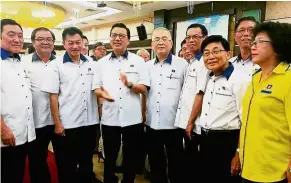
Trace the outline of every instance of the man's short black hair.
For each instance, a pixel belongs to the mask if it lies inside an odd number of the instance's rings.
[[[23,30],[20,24],[19,24],[15,21],[11,19],[2,19],[1,22],[1,35],[3,31],[3,27],[7,25],[15,25],[19,26],[22,32],[23,32]]]
[[[258,23],[254,17],[252,16],[245,16],[247,17],[243,17],[239,19],[235,25],[235,30],[237,30],[238,26],[242,23],[240,22],[247,21],[251,21],[255,23],[255,24],[259,24]]]
[[[188,27],[186,31],[186,36],[188,31],[188,30],[192,28],[200,28],[201,30],[202,36],[204,37],[208,35],[208,32],[205,26],[201,24],[195,23],[193,24],[192,24],[189,26]]]
[[[104,46],[106,48],[105,44],[102,42],[96,42],[93,46],[93,50],[94,50],[99,46]]]
[[[84,35],[83,34],[82,39],[85,39],[89,42],[88,38]]]
[[[211,43],[215,42],[216,43],[221,43],[221,44],[223,47],[225,51],[230,51],[230,46],[227,40],[220,35],[213,35],[208,37],[202,42],[201,47],[201,52],[203,53],[206,46]]]
[[[28,54],[34,53],[35,51],[35,47],[34,49],[33,45],[29,45],[27,48]]]
[[[111,35],[112,30],[117,27],[120,28],[122,28],[126,29],[128,40],[130,40],[130,30],[127,28],[125,24],[121,23],[117,23],[115,24],[111,27],[110,34]]]
[[[69,28],[65,28],[63,31],[62,36],[63,41],[65,41],[67,35],[74,36],[72,35],[79,34],[82,39],[83,39],[83,34],[81,30],[75,27],[67,27]]]
[[[180,47],[181,45],[181,50],[183,46],[185,43],[186,45],[186,39],[184,39],[181,43]]]
[[[253,31],[254,35],[254,37],[258,36],[256,35],[263,32],[267,34],[270,39],[272,43],[271,44],[273,48],[275,53],[279,56],[279,61],[282,61],[287,63],[291,63],[291,56],[290,52],[291,44],[291,24],[286,23],[272,22],[265,22],[263,23],[257,24]]]
[[[35,40],[35,36],[38,31],[46,31],[50,32],[54,41],[55,41],[55,36],[53,32],[47,28],[43,27],[39,27],[35,29],[34,29],[31,34],[31,41],[33,42]]]

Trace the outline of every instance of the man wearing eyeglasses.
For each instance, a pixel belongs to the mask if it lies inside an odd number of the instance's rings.
[[[257,23],[256,19],[254,17],[248,16],[250,17],[244,17],[238,20],[238,21],[235,26],[235,40],[239,47],[240,51],[239,55],[232,58],[230,60],[236,68],[242,70],[244,74],[243,75],[242,77],[247,77],[249,81],[250,81],[254,72],[259,69],[259,66],[253,63],[251,57],[251,42],[253,39],[253,30]]]
[[[90,57],[95,61],[97,61],[106,55],[106,47],[102,42],[98,42],[94,44],[93,47],[93,52],[94,54]]]
[[[143,59],[135,54],[134,54],[126,50],[130,42],[130,30],[122,23],[115,23],[110,30],[110,44],[113,49],[113,52],[99,60],[97,64],[98,73],[94,76],[93,89],[97,97],[103,98],[102,117],[102,133],[105,156],[104,165],[104,183],[118,183],[118,178],[115,174],[117,157],[122,141],[123,147],[123,183],[134,183],[140,155],[140,147],[143,130],[140,95],[146,95],[147,89],[150,85],[147,68]]]
[[[200,47],[202,42],[207,36],[208,32],[205,26],[200,24],[192,24],[187,28],[186,35],[186,48],[184,52],[184,57],[189,63],[185,80],[179,101],[178,109],[176,114],[175,125],[183,130],[184,134],[185,150],[185,166],[191,166],[191,169],[187,169],[185,172],[185,175],[189,181],[193,178],[193,173],[197,179],[199,175],[199,160],[198,156],[199,152],[198,148],[199,146],[199,137],[201,133],[199,125],[199,115],[201,111],[203,94],[204,95],[207,76],[207,69],[205,68],[202,55],[200,51]]]
[[[183,178],[182,170],[183,144],[183,131],[174,126],[176,113],[178,106],[179,99],[186,73],[188,64],[185,60],[174,55],[170,52],[173,44],[170,31],[165,28],[161,27],[154,30],[152,34],[152,48],[157,55],[153,60],[146,62],[149,69],[150,76],[151,88],[149,91],[147,102],[147,122],[146,120],[147,130],[149,159],[151,175],[151,183],[168,183],[168,177],[171,183],[180,183]],[[166,151],[167,156],[164,155]]]
[[[54,62],[55,56],[51,52],[53,51],[54,47],[55,36],[53,32],[48,29],[44,27],[40,27],[33,30],[31,35],[31,39],[35,52],[29,55],[23,57],[23,61],[30,79],[32,92],[32,103],[34,109],[33,114],[36,131],[36,140],[30,144],[30,150],[28,155],[29,161],[29,169],[31,181],[32,183],[36,183],[40,182],[49,183],[50,181],[50,175],[47,163],[48,146],[53,137],[54,131],[54,124],[51,115],[50,111],[49,94],[41,91],[41,86],[46,77],[50,77],[45,73],[48,73],[49,65]]]
[[[92,90],[92,83],[94,75],[97,73],[96,68],[96,63],[87,59],[81,52],[83,47],[83,34],[77,27],[68,27],[62,32],[63,45],[66,50],[65,54],[50,64],[50,73],[43,83],[42,90],[50,94],[50,105],[52,117],[55,125],[54,132],[54,150],[58,171],[59,183],[91,182],[92,178],[93,164],[92,160],[96,141],[97,125],[99,121],[97,109],[97,99]],[[78,172],[78,180],[76,173],[77,165],[79,165]]]
[[[205,65],[211,72],[208,76],[208,82],[206,86],[205,93],[203,100],[201,116],[199,123],[201,127],[201,135],[200,154],[203,182],[230,182],[234,183],[239,182],[238,177],[234,176],[232,178],[231,174],[236,175],[239,173],[240,166],[238,163],[235,168],[237,172],[231,172],[231,164],[233,157],[237,154],[238,141],[241,122],[241,104],[245,89],[247,85],[246,78],[242,78],[242,71],[234,67],[232,63],[228,61],[230,56],[230,49],[229,44],[226,39],[219,35],[208,36],[202,43],[201,48]]]

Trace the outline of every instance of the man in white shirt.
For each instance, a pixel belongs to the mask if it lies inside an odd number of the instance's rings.
[[[202,43],[201,48],[206,68],[212,71],[209,75],[209,80],[207,84],[203,101],[202,110],[199,124],[201,125],[201,136],[200,153],[203,182],[239,182],[236,177],[231,177],[231,163],[234,156],[234,161],[239,161],[237,151],[239,134],[241,122],[241,102],[246,86],[246,78],[241,77],[242,72],[234,67],[231,62],[228,62],[230,54],[230,49],[229,44],[226,39],[219,35],[213,35],[205,39]]]
[[[23,57],[22,60],[24,64],[31,82],[32,96],[33,114],[36,131],[36,140],[32,142],[29,148],[29,169],[31,181],[33,183],[37,183],[41,182],[46,183],[50,183],[50,174],[47,163],[48,146],[50,142],[53,138],[54,132],[54,124],[50,113],[49,94],[45,92],[41,91],[41,86],[46,77],[50,77],[46,74],[49,68],[48,65],[51,64],[55,57],[51,52],[53,51],[54,47],[55,35],[48,29],[44,27],[40,27],[33,30],[31,36],[31,40],[35,49],[35,53]]]
[[[233,66],[237,69],[241,70],[243,74],[242,77],[248,78],[247,79],[247,81],[251,81],[252,75],[255,71],[259,69],[260,67],[252,62],[251,55],[251,42],[253,39],[253,30],[257,23],[256,19],[255,18],[250,16],[251,17],[244,17],[238,20],[238,21],[235,26],[235,40],[239,47],[240,51],[239,55],[231,58],[229,61],[232,62]]]
[[[141,110],[140,94],[145,95],[150,84],[147,69],[145,63],[141,57],[127,51],[127,46],[129,45],[130,35],[129,29],[123,23],[115,23],[110,30],[110,42],[113,52],[104,57],[97,62],[98,73],[94,77],[93,86],[92,88],[97,96],[103,98],[102,117],[102,133],[105,156],[104,167],[104,183],[118,183],[118,178],[115,174],[117,157],[122,141],[123,145],[123,178],[122,183],[134,183],[138,162],[140,155],[140,148],[143,129]]]
[[[208,36],[208,32],[205,26],[200,24],[192,24],[187,28],[185,41],[187,45],[184,54],[185,59],[188,53],[186,52],[191,52],[191,54],[195,56],[189,60],[189,66],[188,66],[184,84],[182,89],[175,121],[175,126],[183,129],[184,134],[185,148],[185,167],[191,166],[191,169],[189,168],[184,171],[187,178],[189,180],[193,179],[193,175],[197,179],[199,175],[199,158],[198,156],[199,152],[198,148],[199,144],[199,138],[201,131],[199,124],[199,116],[201,111],[202,105],[202,99],[205,91],[205,87],[207,80],[207,75],[208,71],[205,66],[203,60],[202,54],[200,51],[201,44],[203,40]],[[196,101],[196,104],[193,102]]]
[[[54,149],[56,161],[58,169],[59,183],[75,182],[92,182],[93,161],[92,163],[93,154],[96,142],[97,125],[99,122],[97,108],[97,100],[92,89],[92,83],[94,75],[97,73],[95,62],[91,61],[81,54],[82,46],[83,48],[82,33],[77,27],[70,27],[65,29],[62,34],[64,48],[66,49],[65,54],[52,63],[50,64],[51,72],[50,74],[43,83],[42,90],[46,92],[50,93],[50,101],[51,111],[55,127]],[[78,163],[79,180],[77,180],[76,171]]]
[[[167,29],[162,27],[154,30],[152,36],[152,48],[158,56],[147,63],[150,75],[151,88],[149,91],[147,102],[147,119],[146,123],[147,127],[147,139],[151,177],[151,183],[167,183],[169,178],[171,183],[180,183],[183,176],[182,172],[183,140],[183,131],[174,126],[175,118],[178,105],[179,99],[187,69],[188,64],[184,59],[175,56],[170,53],[173,44],[170,31]],[[167,163],[168,161],[168,177],[167,174]],[[166,148],[167,157],[166,161],[165,150]]]
[[[1,19],[1,58],[0,62],[1,72],[0,80],[1,86],[1,183],[22,183],[24,174],[25,160],[27,153],[27,144],[35,139],[35,133],[33,115],[31,87],[29,77],[21,62],[19,54],[23,46],[23,31],[21,26],[13,20],[9,19]]]

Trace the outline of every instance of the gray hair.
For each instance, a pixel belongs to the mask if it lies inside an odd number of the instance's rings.
[[[136,54],[140,56],[141,53],[143,52],[147,54],[149,56],[150,56],[149,52],[145,49],[141,48],[143,49],[139,49]]]
[[[163,30],[167,32],[169,36],[170,40],[172,40],[172,36],[171,33],[167,28],[163,27],[158,27],[160,28],[156,28],[152,33],[152,39],[156,38],[154,37],[154,33],[159,30]]]

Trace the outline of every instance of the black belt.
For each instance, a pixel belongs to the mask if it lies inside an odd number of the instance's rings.
[[[202,127],[201,130],[202,134],[201,132],[202,136],[204,133],[204,135],[215,134],[225,134],[236,133],[240,131],[239,129],[224,130],[218,130],[206,129]]]

